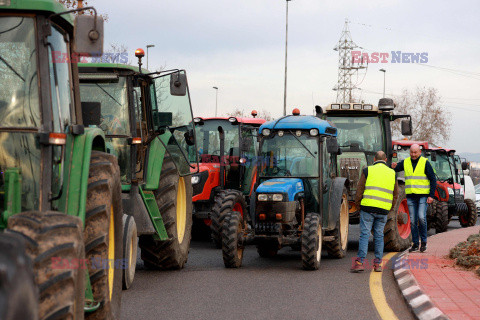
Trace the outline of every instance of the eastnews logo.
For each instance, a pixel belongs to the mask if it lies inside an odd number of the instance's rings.
[[[114,52],[95,55],[73,53],[70,57],[67,52],[53,51],[52,54],[52,62],[55,63],[109,63],[124,64],[128,64],[128,52],[116,53]]]
[[[99,257],[93,257],[90,259],[66,259],[59,257],[51,257],[52,269],[64,269],[69,270],[80,269],[87,270],[89,265],[93,269],[126,269],[128,266],[127,260],[123,258],[121,259],[106,259]]]
[[[396,51],[386,52],[377,52],[369,53],[358,51],[352,51],[352,63],[428,63],[428,52],[417,53],[409,52]]]

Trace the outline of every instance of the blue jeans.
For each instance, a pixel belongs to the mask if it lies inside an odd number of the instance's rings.
[[[427,196],[416,199],[407,197],[407,200],[411,222],[411,226],[412,240],[415,245],[419,246],[419,235],[422,243],[427,243],[427,222],[426,218],[427,206]]]
[[[377,260],[381,260],[383,256],[384,242],[384,228],[387,221],[387,215],[364,212],[363,209],[360,213],[360,232],[359,247],[357,256],[361,259],[361,263],[366,256],[368,249],[368,243],[369,237],[373,226],[374,245],[375,253],[375,257]]]

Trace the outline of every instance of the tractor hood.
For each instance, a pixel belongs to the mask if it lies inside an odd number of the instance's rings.
[[[297,178],[274,178],[261,183],[258,187],[256,191],[257,194],[262,193],[280,193],[288,195],[288,201],[294,201],[297,194],[304,191],[304,186],[302,180]]]

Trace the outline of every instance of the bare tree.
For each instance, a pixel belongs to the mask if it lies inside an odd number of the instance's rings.
[[[79,4],[79,2],[78,0],[56,0],[61,3],[68,9],[77,9]],[[84,1],[80,1],[82,3],[83,7],[88,7],[89,5],[89,0],[82,0]],[[108,15],[101,15],[102,18],[106,21],[108,21]],[[87,10],[86,13],[92,15],[94,14],[93,10]],[[78,11],[77,13],[74,14],[78,14]]]
[[[402,94],[395,99],[397,104],[396,111],[397,114],[410,114],[412,118],[413,130],[413,134],[409,139],[416,140],[427,141],[434,144],[441,144],[448,141],[451,129],[451,114],[442,105],[441,98],[435,88],[417,87],[413,92],[406,89],[404,89]],[[401,130],[401,120],[397,120],[392,123],[392,133],[395,138],[402,137]]]
[[[225,113],[227,117],[251,117],[251,111],[248,112],[244,110],[246,109],[241,109],[237,107],[233,111]],[[258,113],[257,118],[265,119],[267,121],[273,120],[273,118],[270,112],[264,109],[262,109],[259,111],[257,110]]]

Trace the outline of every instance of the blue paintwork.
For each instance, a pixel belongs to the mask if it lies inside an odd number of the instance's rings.
[[[319,134],[324,134],[332,136],[337,136],[337,133],[333,134],[327,133],[325,131],[328,127],[335,128],[333,124],[314,116],[306,115],[304,116],[288,116],[281,118],[278,120],[270,121],[264,124],[260,127],[259,132],[261,134],[263,129],[267,128],[271,130],[273,129],[277,130],[286,129],[294,130],[292,129],[305,130],[309,130],[315,128],[319,130]]]
[[[284,193],[288,194],[288,201],[295,201],[295,195],[299,193],[304,191],[304,188],[302,180],[297,178],[275,178],[265,181],[259,185],[256,191],[257,194],[262,193]]]

